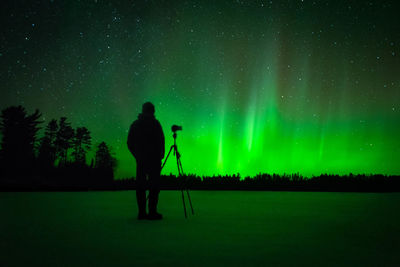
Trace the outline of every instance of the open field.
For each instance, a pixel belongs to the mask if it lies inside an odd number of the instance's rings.
[[[325,265],[392,266],[400,264],[400,193],[348,193],[282,192],[202,191],[190,191],[196,215],[184,218],[180,191],[161,191],[159,209],[165,218],[161,221],[136,221],[137,210],[134,191],[118,191],[113,192],[77,192],[31,193],[0,193],[0,266],[119,266],[167,265],[188,266],[217,265],[233,266],[265,265]]]

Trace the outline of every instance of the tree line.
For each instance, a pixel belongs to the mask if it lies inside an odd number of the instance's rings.
[[[95,154],[88,165],[87,153],[92,149],[92,141],[91,132],[85,127],[78,127],[74,129],[66,117],[50,120],[44,127],[44,132],[40,138],[38,134],[44,123],[41,119],[42,114],[37,110],[29,115],[23,106],[12,106],[2,110],[0,116],[0,190],[77,190],[100,189],[120,190],[135,189],[137,184],[134,178],[128,179],[114,180],[114,172],[117,162],[110,148],[106,143],[102,142],[95,146]],[[280,190],[303,191],[352,191],[387,192],[400,191],[400,176],[372,175],[355,175],[351,174],[342,176],[329,174],[323,174],[319,176],[305,177],[299,174],[259,174],[253,177],[242,177],[238,174],[230,175],[221,175],[201,177],[195,174],[190,174],[179,178],[171,174],[162,176],[161,183],[162,189],[180,189],[185,188],[203,190]]]
[[[42,115],[38,110],[29,115],[23,106],[11,106],[2,110],[0,116],[0,134],[1,138],[0,157],[0,181],[4,184],[50,186],[56,186],[99,185],[104,185],[112,183],[117,162],[110,148],[104,141],[95,146],[95,156],[87,165],[87,155],[92,147],[92,141],[91,132],[85,127],[78,127],[74,129],[66,117],[50,120],[44,127],[44,134],[39,138],[38,134],[44,123],[41,119]]]
[[[308,191],[331,192],[400,192],[400,177],[394,175],[390,176],[378,174],[364,175],[366,174],[356,174],[349,173],[348,175],[322,174],[318,176],[306,177],[298,173],[290,174],[271,174],[261,173],[251,177],[249,176],[243,177],[239,174],[227,175],[201,176],[194,174],[190,174],[179,177],[171,174],[167,175],[162,175],[161,182],[161,189],[168,190],[190,189],[197,190],[235,190],[264,191]],[[135,189],[136,184],[134,179],[122,179],[114,181],[113,189],[125,190],[128,189]]]

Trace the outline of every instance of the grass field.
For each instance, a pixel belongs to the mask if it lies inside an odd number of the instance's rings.
[[[195,215],[184,218],[180,191],[162,191],[160,195],[159,211],[165,216],[163,221],[136,221],[137,210],[134,191],[107,192],[0,193],[0,266],[125,266],[164,265],[185,266],[221,265],[230,266],[303,265],[336,266],[340,265],[363,266],[395,266],[400,264],[400,194],[283,192],[191,191]]]

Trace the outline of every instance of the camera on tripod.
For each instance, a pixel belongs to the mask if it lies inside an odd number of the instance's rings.
[[[181,157],[180,153],[178,152],[178,148],[176,143],[177,135],[176,131],[180,131],[182,130],[182,126],[174,125],[172,125],[171,129],[173,133],[174,144],[172,145],[171,146],[169,151],[161,167],[161,171],[163,169],[172,151],[177,160],[178,176],[179,178],[183,179],[184,175],[181,161],[180,157]],[[184,210],[185,218],[187,218],[186,203],[185,205],[184,191],[186,191],[190,206],[192,213],[192,215],[194,215],[194,211],[191,200],[189,192],[189,189],[186,183],[182,183],[181,190],[183,206]]]
[[[172,132],[176,133],[174,132],[178,131],[181,131],[182,130],[182,126],[174,125],[173,124],[171,128]]]

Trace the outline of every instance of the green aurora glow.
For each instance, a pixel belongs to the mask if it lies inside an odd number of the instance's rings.
[[[113,147],[119,162],[116,177],[135,176],[135,162],[126,147],[127,129],[140,111],[142,103],[149,100],[156,105],[156,115],[163,127],[166,138],[166,151],[173,142],[170,126],[175,123],[184,127],[178,135],[178,143],[185,172],[206,175],[239,173],[243,176],[264,173],[287,173],[298,172],[305,175],[357,173],[400,174],[399,154],[400,150],[400,67],[399,52],[400,38],[399,19],[395,11],[395,1],[363,2],[351,5],[346,1],[328,1],[322,4],[305,1],[250,2],[213,1],[202,6],[191,1],[180,4],[166,2],[130,4],[117,1],[113,4],[101,0],[82,3],[77,1],[52,2],[20,7],[16,4],[8,8],[1,47],[1,94],[0,107],[22,104],[30,111],[37,107],[44,113],[46,121],[66,115],[74,127],[85,126],[91,130],[95,142],[105,141]],[[171,159],[162,173],[177,173],[175,161]]]

